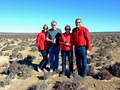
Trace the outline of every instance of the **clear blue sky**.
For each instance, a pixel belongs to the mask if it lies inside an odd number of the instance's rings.
[[[82,19],[83,23],[83,25],[87,27],[91,32],[95,32],[114,31],[120,31],[120,0],[0,0],[0,32],[39,32],[42,28],[43,25],[46,24],[50,27],[50,23],[52,20],[56,20],[58,23],[58,27],[62,29],[64,33],[64,27],[66,24],[71,25],[72,29],[75,25],[74,24],[74,20],[79,17],[80,18]]]

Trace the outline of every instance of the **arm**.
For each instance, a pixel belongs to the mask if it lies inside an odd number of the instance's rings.
[[[36,41],[36,45],[38,49],[39,46],[39,34],[37,34]]]
[[[49,32],[47,32],[46,41],[51,43],[55,43],[55,41],[50,39],[50,35]]]
[[[87,51],[89,54],[91,42],[89,30],[87,29],[83,32],[85,32],[84,35],[85,33],[85,37],[87,45]]]

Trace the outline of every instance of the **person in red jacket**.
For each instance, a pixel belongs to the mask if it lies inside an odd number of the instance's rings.
[[[59,43],[60,43],[61,54],[62,58],[62,75],[65,75],[66,71],[66,57],[68,57],[69,63],[69,74],[70,76],[73,72],[73,51],[72,38],[72,34],[70,33],[71,27],[68,25],[66,25],[65,28],[65,33],[64,33],[61,35]]]
[[[45,26],[44,24],[43,29],[39,34],[38,32],[36,40],[36,45],[39,51],[40,51],[43,58],[43,59],[39,64],[37,68],[40,73],[42,70],[47,71],[46,68],[46,66],[48,62],[48,42],[46,40],[46,35],[48,30],[48,26],[46,24]]]
[[[87,55],[89,54],[90,50],[90,43],[91,43],[89,31],[86,27],[82,26],[81,23],[82,22],[80,18],[77,18],[75,21],[75,23],[76,27],[72,30],[73,44],[75,45],[75,49],[76,63],[78,71],[78,74],[83,77],[85,77],[87,74]]]

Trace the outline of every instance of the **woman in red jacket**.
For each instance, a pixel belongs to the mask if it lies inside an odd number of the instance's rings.
[[[38,33],[36,40],[36,45],[39,51],[41,52],[43,59],[40,63],[37,68],[40,73],[42,70],[46,71],[46,69],[45,69],[48,62],[48,42],[46,40],[46,34],[48,30],[48,26],[46,24],[45,26],[44,24],[43,29],[40,33]]]
[[[69,74],[70,76],[73,72],[73,51],[72,38],[72,34],[70,33],[71,27],[68,25],[66,25],[65,28],[65,33],[62,34],[60,38],[60,45],[62,60],[62,75],[65,75],[66,71],[66,57],[68,57],[69,63]]]

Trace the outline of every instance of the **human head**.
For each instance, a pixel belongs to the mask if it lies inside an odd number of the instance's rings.
[[[67,34],[70,33],[71,29],[70,25],[66,25],[65,28],[65,30]]]
[[[57,22],[56,21],[52,21],[51,24],[52,29],[56,29],[57,27]]]
[[[76,27],[80,27],[82,22],[83,21],[79,18],[78,17],[75,21],[75,23]]]
[[[43,27],[44,32],[45,31],[48,31],[48,26],[45,24]]]

